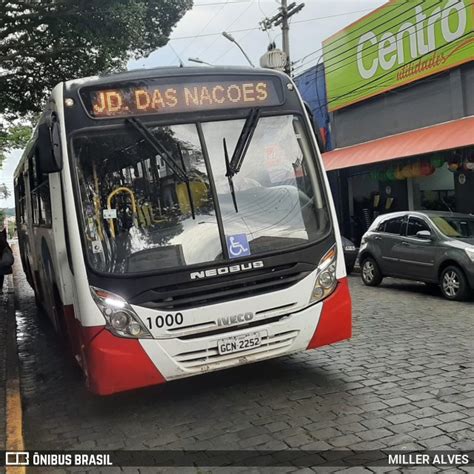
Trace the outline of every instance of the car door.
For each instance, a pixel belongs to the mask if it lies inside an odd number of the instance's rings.
[[[406,226],[407,217],[404,214],[387,220],[385,221],[384,232],[380,234],[380,239],[378,243],[381,249],[381,259],[380,264],[382,273],[385,275],[398,275],[398,261],[399,257],[397,254],[397,249],[401,243],[402,235]]]
[[[429,281],[436,281],[435,268],[435,257],[437,245],[435,239],[435,234],[428,223],[424,218],[410,215],[403,235],[399,244],[393,249],[398,259],[398,274],[411,279],[417,279]],[[421,231],[429,231],[432,239],[422,238],[416,235]]]

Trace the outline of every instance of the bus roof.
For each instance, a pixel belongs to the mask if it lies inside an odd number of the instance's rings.
[[[271,75],[289,79],[287,75],[281,72],[263,68],[255,68],[244,66],[220,66],[204,67],[200,66],[184,67],[175,67],[162,67],[146,69],[139,69],[117,73],[70,80],[65,82],[65,86],[66,90],[71,90],[88,85],[93,85],[106,84],[115,81],[130,81],[144,79],[152,77],[171,77],[182,76],[205,75],[229,75],[233,74],[237,75],[241,74],[252,75]]]

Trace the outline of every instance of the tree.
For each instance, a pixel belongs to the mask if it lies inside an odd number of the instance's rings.
[[[123,69],[130,58],[146,56],[166,44],[173,27],[192,5],[192,0],[3,0],[0,10],[0,93],[0,113],[8,119],[23,117],[39,112],[49,92],[57,83],[74,78]]]
[[[0,198],[3,199],[7,199],[11,194],[7,187],[5,183],[1,183],[3,184],[0,184]]]
[[[18,125],[14,126],[11,126],[7,129],[0,128],[0,169],[8,151],[12,149],[19,148],[24,148],[31,135],[31,127],[26,125]]]

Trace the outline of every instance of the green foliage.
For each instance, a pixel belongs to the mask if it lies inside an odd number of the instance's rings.
[[[9,118],[23,116],[40,111],[49,92],[57,83],[74,78],[124,69],[129,58],[145,56],[166,44],[173,27],[192,5],[193,0],[9,0],[3,3],[0,12],[0,97],[0,113]]]
[[[12,126],[6,129],[0,129],[0,169],[5,158],[7,152],[13,149],[20,148],[20,149],[25,147],[31,135],[32,131],[31,126],[21,125],[15,125],[17,126]]]
[[[0,184],[0,199],[7,199],[11,194],[5,183],[1,183],[3,184]]]
[[[8,222],[8,238],[11,239],[14,237],[16,230],[16,223],[14,222]]]

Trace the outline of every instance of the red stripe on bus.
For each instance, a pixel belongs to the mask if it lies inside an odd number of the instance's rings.
[[[350,294],[347,277],[339,280],[338,285],[334,293],[323,302],[323,306],[319,321],[315,332],[307,348],[310,349],[330,344],[350,338],[352,335],[352,314]]]
[[[117,392],[164,383],[165,379],[145,352],[138,340],[115,337],[107,330],[101,330],[84,349],[87,369],[87,383],[91,391],[99,395],[107,395]],[[93,331],[98,328],[82,328],[86,332]]]

